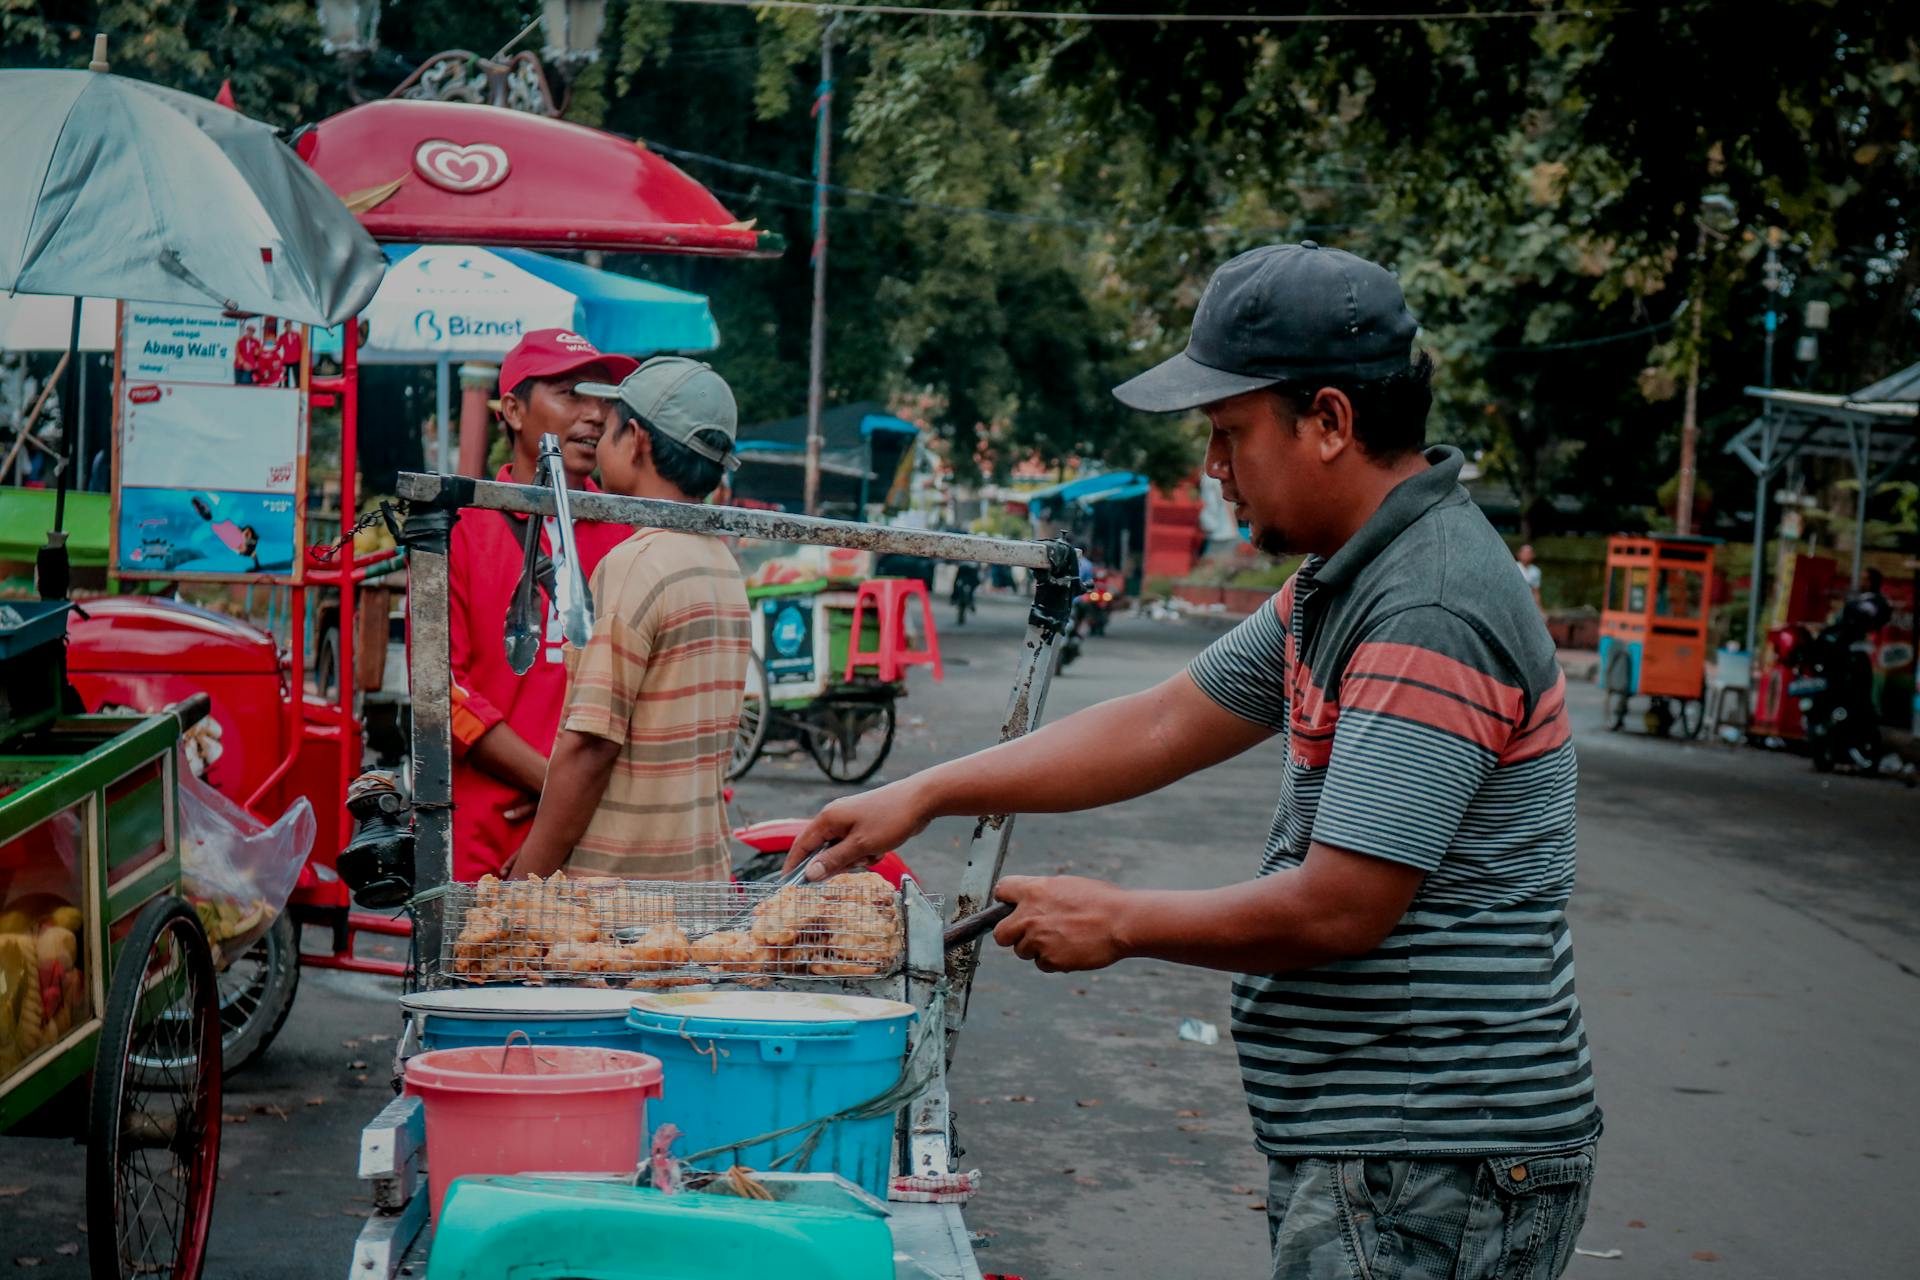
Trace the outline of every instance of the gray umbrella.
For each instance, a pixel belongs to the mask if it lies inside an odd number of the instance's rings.
[[[90,70],[0,70],[0,174],[0,292],[106,297],[159,304],[212,306],[330,326],[355,315],[370,301],[385,271],[385,258],[348,209],[269,127],[206,99],[107,74],[105,36],[97,36]],[[56,485],[55,529],[39,556],[36,574],[42,598],[64,598],[69,583],[63,515],[75,432],[68,430]],[[75,306],[63,405],[77,405],[79,306]]]
[[[206,99],[96,71],[0,70],[0,174],[0,291],[109,297],[162,304],[209,305],[329,326],[357,313],[370,300],[385,270],[384,256],[345,206],[269,127]]]

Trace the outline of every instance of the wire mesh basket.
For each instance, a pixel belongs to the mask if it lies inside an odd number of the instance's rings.
[[[648,989],[765,979],[835,979],[889,977],[901,970],[905,951],[904,915],[898,890],[875,873],[858,873],[781,889],[762,883],[690,883],[569,878],[558,872],[547,880],[500,881],[491,877],[449,887],[439,975],[442,981],[575,983]]]

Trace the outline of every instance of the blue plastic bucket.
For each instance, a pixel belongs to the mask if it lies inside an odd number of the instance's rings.
[[[507,985],[414,993],[402,998],[402,1007],[419,1020],[421,1045],[426,1051],[502,1045],[516,1031],[524,1032],[535,1044],[641,1051],[640,1036],[627,1022],[627,1012],[635,993],[617,990]]]
[[[665,1092],[649,1114],[655,1126],[672,1123],[683,1133],[675,1153],[687,1155],[830,1115],[887,1092],[899,1079],[916,1010],[904,1003],[828,993],[713,991],[638,996],[628,1019],[638,1033],[640,1050],[662,1061]],[[895,1126],[891,1114],[862,1121],[839,1121],[827,1127],[805,1170],[836,1173],[884,1200],[887,1194]],[[805,1141],[804,1132],[704,1159],[701,1166],[721,1170],[735,1163],[765,1170]]]

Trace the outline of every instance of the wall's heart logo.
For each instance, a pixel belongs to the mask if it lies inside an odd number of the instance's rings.
[[[510,164],[507,154],[501,147],[486,143],[459,145],[445,139],[432,139],[421,142],[414,152],[413,163],[416,172],[432,185],[456,194],[471,194],[485,191],[497,186],[509,176]]]

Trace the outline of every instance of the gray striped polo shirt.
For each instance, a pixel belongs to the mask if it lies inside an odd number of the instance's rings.
[[[1299,867],[1313,842],[1415,866],[1428,873],[1403,919],[1372,954],[1297,973],[1238,975],[1233,986],[1233,1030],[1259,1146],[1278,1157],[1355,1153],[1472,1154],[1546,1150],[1590,1141],[1600,1123],[1564,911],[1574,879],[1576,762],[1554,648],[1509,551],[1459,485],[1460,452],[1429,449],[1430,469],[1397,486],[1361,531],[1331,558],[1310,557],[1273,600],[1207,649],[1189,668],[1196,685],[1228,711],[1282,733],[1288,755],[1261,874]]]

